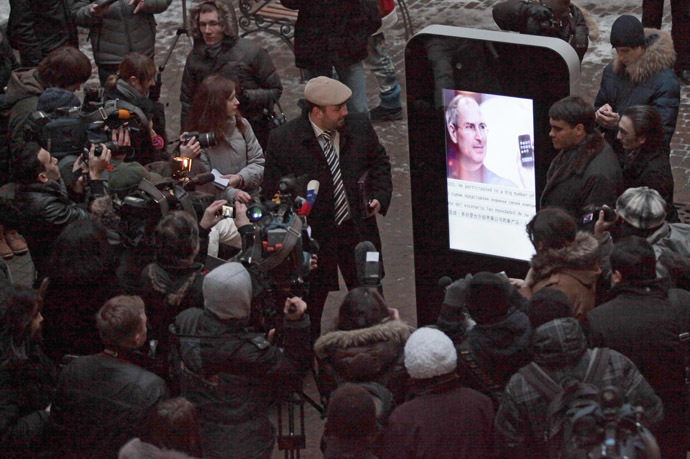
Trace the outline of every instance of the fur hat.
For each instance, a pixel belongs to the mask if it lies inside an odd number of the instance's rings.
[[[631,15],[622,15],[614,22],[611,29],[610,40],[612,47],[616,48],[620,46],[632,48],[645,45],[645,35],[642,23],[635,17]]]
[[[656,190],[643,186],[644,187],[631,188],[627,189],[616,201],[616,211],[622,219],[632,226],[638,229],[648,229],[655,228],[663,224],[666,216],[666,202]]]
[[[306,85],[304,92],[304,96],[306,100],[318,106],[339,105],[344,103],[352,96],[352,92],[349,87],[339,81],[324,76],[320,76],[310,80]]]
[[[249,317],[251,308],[252,286],[250,275],[241,263],[232,262],[222,264],[214,269],[205,276],[202,289],[205,309],[222,319],[243,319]]]
[[[415,379],[425,379],[450,373],[456,369],[457,363],[457,353],[454,345],[450,338],[438,329],[425,327],[415,331],[406,342],[404,350],[404,364],[410,376]]]
[[[377,429],[376,422],[376,406],[370,393],[363,387],[350,383],[346,383],[336,388],[328,405],[328,413],[324,431],[326,436],[342,439],[354,439],[363,438],[376,433]]]
[[[45,90],[38,99],[36,110],[37,110],[49,113],[55,112],[56,108],[67,107],[79,107],[81,103],[78,97],[72,92],[61,88],[52,87]]]
[[[498,275],[487,272],[480,272],[475,275],[469,283],[467,291],[466,307],[472,319],[479,323],[491,323],[504,317],[508,312],[510,305],[509,299],[510,291],[510,286],[508,280]]]

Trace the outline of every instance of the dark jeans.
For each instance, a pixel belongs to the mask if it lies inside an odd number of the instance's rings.
[[[677,54],[677,59],[675,65],[675,70],[690,70],[690,0],[671,0],[672,29],[671,33],[674,44],[674,48]],[[664,0],[643,0],[642,9],[643,7],[642,22],[644,27],[661,29],[663,12]]]

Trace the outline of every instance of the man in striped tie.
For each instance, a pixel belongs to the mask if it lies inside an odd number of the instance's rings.
[[[309,180],[317,180],[320,184],[319,194],[308,218],[313,238],[319,243],[318,268],[310,274],[311,289],[307,299],[314,337],[319,335],[322,309],[329,291],[338,290],[338,266],[349,289],[357,286],[354,253],[357,242],[371,241],[380,253],[381,245],[375,215],[385,215],[390,203],[392,191],[391,169],[389,159],[366,115],[356,114],[348,115],[346,104],[353,93],[348,87],[336,80],[326,77],[318,77],[309,81],[305,88],[306,109],[301,116],[272,131],[265,154],[266,159],[264,183],[265,197],[272,198],[276,191],[281,177],[291,174],[302,176],[306,174]],[[306,196],[305,190],[298,190],[298,194]]]

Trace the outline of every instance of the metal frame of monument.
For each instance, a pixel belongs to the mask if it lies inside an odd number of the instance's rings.
[[[448,193],[446,175],[445,120],[435,92],[434,68],[446,68],[453,72],[453,89],[533,99],[536,191],[536,204],[543,188],[548,165],[555,155],[548,134],[548,108],[562,97],[580,94],[580,65],[576,52],[567,42],[558,39],[505,32],[435,25],[427,27],[415,35],[406,45],[405,56],[408,124],[415,266],[415,279],[418,325],[435,323],[443,300],[443,290],[437,284],[442,275],[455,279],[477,271],[505,272],[512,277],[523,277],[528,269],[527,261],[449,249]],[[430,60],[431,50],[440,43],[452,57],[448,62]],[[438,84],[446,90],[450,86]],[[445,75],[438,72],[437,79]]]

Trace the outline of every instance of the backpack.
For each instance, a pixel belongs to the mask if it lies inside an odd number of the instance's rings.
[[[533,362],[519,370],[524,379],[549,402],[547,413],[548,428],[544,433],[543,439],[548,449],[548,457],[552,459],[602,457],[611,455],[603,453],[606,441],[613,438],[613,442],[608,442],[615,450],[615,457],[648,457],[644,453],[649,449],[651,433],[635,421],[635,410],[628,404],[622,404],[612,413],[602,408],[601,397],[604,373],[608,364],[610,352],[609,348],[595,348],[587,371],[582,381],[575,378],[566,379],[562,385],[557,383],[537,364]],[[605,435],[614,433],[613,437]],[[616,390],[608,387],[605,390]]]

